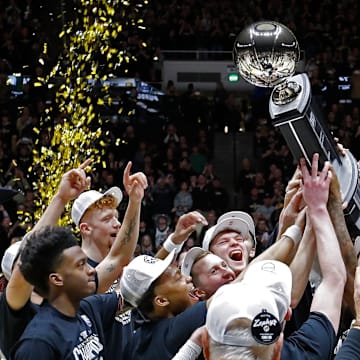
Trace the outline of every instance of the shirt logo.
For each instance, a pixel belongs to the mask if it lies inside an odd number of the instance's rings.
[[[116,321],[122,324],[122,325],[126,325],[130,323],[131,321],[131,310],[129,310],[125,312],[117,315],[116,317],[115,315],[115,321]]]
[[[79,360],[103,360],[101,353],[103,349],[103,345],[96,334],[92,334],[92,335],[88,337],[82,341],[73,349],[73,353],[74,359]]]
[[[157,262],[158,261],[159,261],[158,259],[150,256],[144,256],[144,262],[149,264],[153,264]]]

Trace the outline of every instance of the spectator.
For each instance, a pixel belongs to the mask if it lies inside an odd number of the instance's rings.
[[[177,133],[177,129],[175,125],[170,123],[170,124],[167,125],[166,130],[166,134],[163,140],[163,143],[166,145],[173,143],[178,144],[179,142],[179,137]]]
[[[214,177],[212,181],[211,182],[209,194],[210,200],[210,208],[215,210],[217,214],[223,213],[228,209],[229,199],[229,195],[227,191],[224,186],[223,186],[219,177]]]
[[[214,107],[214,119],[216,124],[216,128],[219,130],[223,131],[225,123],[224,125],[223,120],[224,122],[223,115],[226,107],[225,103],[227,96],[228,95],[223,83],[220,81],[216,83],[216,88],[213,95]]]
[[[243,196],[250,193],[251,188],[252,188],[255,176],[255,171],[254,167],[249,158],[243,158],[241,162],[241,168],[239,172],[238,179],[238,189],[242,191]]]
[[[258,208],[262,205],[262,201],[260,193],[258,188],[254,186],[255,187],[252,187],[250,191],[249,196],[244,196],[244,208],[247,212],[251,214],[255,214]]]
[[[263,201],[262,205],[258,206],[255,212],[254,217],[263,217],[268,223],[270,226],[270,221],[272,217],[273,212],[277,209],[276,208],[273,204],[274,203],[273,196],[273,195],[268,192],[264,194]]]
[[[11,88],[9,84],[7,82],[7,75],[3,73],[1,73],[0,76],[0,106],[5,107],[10,100],[11,96]]]
[[[23,204],[25,201],[25,193],[31,189],[31,187],[28,181],[25,176],[24,171],[23,169],[17,166],[13,168],[13,177],[7,182],[6,187],[14,190],[18,192],[14,198],[14,200],[19,206],[19,204]]]
[[[175,195],[173,187],[168,183],[165,175],[160,175],[156,181],[156,183],[151,190],[152,201],[152,209],[154,216],[161,214],[165,214],[170,216],[173,205],[173,200]]]
[[[199,174],[203,173],[207,160],[205,156],[200,152],[198,146],[194,145],[193,144],[192,150],[189,157],[190,162],[192,169],[196,172],[194,173]]]
[[[158,250],[170,233],[170,217],[165,214],[159,214],[155,219],[155,247],[156,251]]]
[[[261,253],[270,246],[270,225],[269,227],[268,222],[265,218],[259,217],[256,222],[255,232],[256,234],[257,245],[256,252],[256,256]]]
[[[178,193],[175,195],[174,200],[174,206],[172,210],[173,213],[175,213],[176,217],[180,217],[182,215],[186,213],[192,208],[193,202],[192,195],[190,191],[189,190],[189,186],[187,181],[182,181],[180,185],[180,189]]]
[[[140,254],[152,256],[155,256],[155,250],[152,238],[151,237],[149,234],[145,233],[140,238]]]
[[[210,210],[210,187],[205,176],[202,174],[198,174],[197,179],[196,186],[192,189],[193,205],[193,209],[198,209],[202,211],[206,211]]]

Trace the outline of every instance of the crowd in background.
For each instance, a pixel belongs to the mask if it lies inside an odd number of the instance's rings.
[[[196,209],[204,213],[210,226],[215,223],[218,215],[229,209],[229,192],[221,183],[226,174],[219,174],[213,164],[214,153],[213,134],[228,125],[231,131],[247,131],[254,136],[253,157],[244,159],[239,167],[237,190],[244,195],[241,209],[254,215],[259,242],[265,249],[269,235],[276,221],[283,202],[284,188],[295,169],[293,158],[281,135],[271,124],[267,111],[268,92],[259,89],[243,98],[226,90],[218,83],[213,93],[204,97],[190,83],[186,92],[178,92],[173,82],[168,83],[161,101],[162,122],[144,124],[139,118],[141,111],[136,112],[133,118],[112,123],[111,130],[118,133],[125,142],[120,146],[110,145],[104,160],[106,166],[99,167],[92,173],[92,187],[103,190],[122,183],[122,174],[128,160],[133,161],[133,171],[143,171],[147,177],[149,185],[143,201],[138,253],[154,253],[183,213]],[[360,43],[358,22],[359,8],[356,1],[253,1],[245,3],[226,0],[221,2],[193,0],[181,1],[150,1],[144,20],[149,28],[153,51],[199,49],[210,51],[230,51],[237,34],[247,25],[263,18],[278,20],[294,31],[305,55],[305,70],[310,78],[313,95],[321,105],[325,119],[335,137],[360,160]],[[48,17],[45,23],[34,10],[40,2],[9,0],[0,4],[0,185],[18,190],[19,194],[1,210],[0,257],[11,241],[27,232],[22,220],[24,213],[33,214],[37,194],[33,184],[36,180],[31,172],[33,146],[39,134],[35,131],[47,106],[48,96],[43,80],[48,68],[39,61],[45,43],[51,43],[52,30],[47,26],[52,20]],[[138,74],[145,81],[156,82],[162,79],[157,64],[151,61],[153,53],[145,55],[147,67]],[[29,81],[22,85],[19,93],[14,92],[14,86],[8,85],[8,76],[17,72],[29,74]],[[129,34],[129,41],[136,45],[142,41],[140,34]],[[188,240],[187,248],[200,241],[200,234]],[[125,213],[127,196],[120,205],[120,214]],[[49,64],[56,52],[49,46]],[[146,124],[151,132],[144,132]]]

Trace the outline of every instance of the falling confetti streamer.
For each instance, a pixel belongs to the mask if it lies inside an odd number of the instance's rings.
[[[36,201],[35,222],[40,218],[57,189],[62,176],[68,170],[78,166],[88,158],[93,158],[92,166],[99,164],[106,167],[103,157],[112,136],[105,136],[102,130],[104,123],[99,111],[102,106],[109,105],[113,103],[109,90],[109,86],[104,83],[117,70],[117,76],[128,73],[129,60],[135,58],[128,49],[127,38],[129,33],[143,27],[142,12],[148,1],[94,0],[80,0],[76,9],[76,15],[73,20],[65,24],[59,35],[63,42],[64,48],[62,54],[45,81],[49,89],[56,87],[55,101],[46,112],[46,116],[41,119],[41,126],[36,130],[39,135],[35,145],[34,154],[33,170],[38,180],[34,185],[39,195]],[[59,223],[61,225],[72,225],[69,210],[72,204],[69,204]],[[46,44],[43,52],[47,52],[51,44]],[[116,138],[115,143],[119,144],[120,140]],[[148,46],[144,41],[142,46]]]

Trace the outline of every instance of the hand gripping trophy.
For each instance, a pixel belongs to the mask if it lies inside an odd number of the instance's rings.
[[[338,176],[343,197],[343,203],[348,205],[344,211],[350,233],[355,236],[360,234],[360,198],[359,171],[356,160],[348,150],[344,156],[339,153],[335,142],[315,102],[312,98],[309,77],[303,73],[294,75],[296,65],[300,56],[299,46],[294,34],[285,26],[275,21],[261,21],[250,25],[241,32],[235,40],[233,53],[234,61],[241,76],[250,83],[256,86],[273,88],[269,102],[269,112],[274,126],[279,128],[286,141],[289,148],[296,160],[303,156],[310,166],[313,153],[318,151],[321,164],[327,159],[331,162]]]

